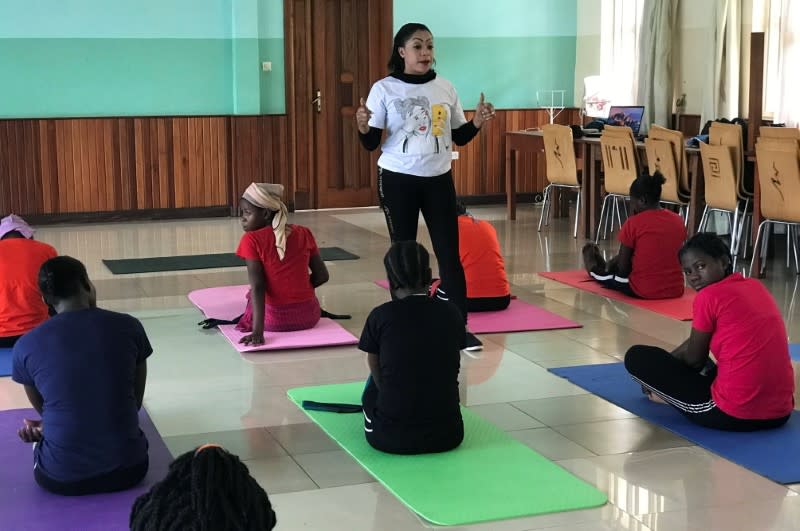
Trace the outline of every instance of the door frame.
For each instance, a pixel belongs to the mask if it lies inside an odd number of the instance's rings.
[[[284,0],[285,95],[289,146],[289,160],[294,204],[296,209],[315,209],[319,207],[319,185],[316,164],[313,114],[311,105],[305,96],[313,91],[313,61],[312,32],[312,0]],[[386,62],[393,37],[393,0],[368,0],[378,14],[367,27],[369,48],[369,75],[371,83],[387,75]],[[377,164],[377,152],[372,152],[373,167]]]

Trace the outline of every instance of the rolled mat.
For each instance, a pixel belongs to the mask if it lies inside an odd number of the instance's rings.
[[[369,446],[365,439],[363,415],[312,411],[305,411],[310,418],[403,503],[422,517],[436,525],[459,525],[601,506],[608,500],[605,494],[565,470],[470,411],[462,408],[465,431],[464,441],[459,447],[448,452],[418,455],[393,455],[380,452]],[[359,404],[364,383],[352,383],[290,389],[287,394],[299,407],[303,400]]]
[[[618,406],[699,445],[716,454],[774,481],[785,484],[800,482],[800,462],[797,458],[800,453],[800,419],[796,411],[784,426],[776,429],[751,432],[730,432],[706,428],[693,423],[671,406],[654,403],[642,394],[641,385],[633,381],[622,363],[612,363],[553,368],[549,371]]]
[[[149,441],[149,471],[143,482],[135,488],[121,492],[73,497],[68,497],[51,494],[37,485],[33,476],[33,462],[32,445],[24,443],[17,437],[17,429],[22,426],[25,418],[36,419],[40,416],[32,409],[0,410],[0,514],[0,529],[17,530],[56,530],[105,531],[127,530],[131,508],[135,499],[164,477],[172,460],[170,453],[144,409],[139,412],[140,426]]]

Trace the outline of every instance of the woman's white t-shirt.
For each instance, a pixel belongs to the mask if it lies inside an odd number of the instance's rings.
[[[452,131],[467,123],[460,101],[452,84],[439,76],[423,84],[412,84],[390,76],[380,80],[373,85],[366,102],[367,108],[372,112],[369,125],[386,131],[386,137],[381,147],[382,153],[378,161],[380,167],[390,171],[425,177],[439,176],[450,170],[452,159]]]

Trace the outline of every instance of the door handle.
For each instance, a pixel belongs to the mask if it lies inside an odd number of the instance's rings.
[[[322,107],[322,99],[321,92],[322,91],[318,90],[316,92],[316,96],[311,102],[312,105],[316,105],[316,109],[317,113],[321,113]]]

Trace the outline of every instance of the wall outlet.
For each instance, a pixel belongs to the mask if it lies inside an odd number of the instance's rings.
[[[459,152],[455,151],[453,151],[452,154],[452,160],[458,160],[459,158]]]
[[[272,63],[268,61],[264,61],[266,62],[262,62],[261,67],[262,65],[262,71],[266,72],[270,72],[272,69]]]

